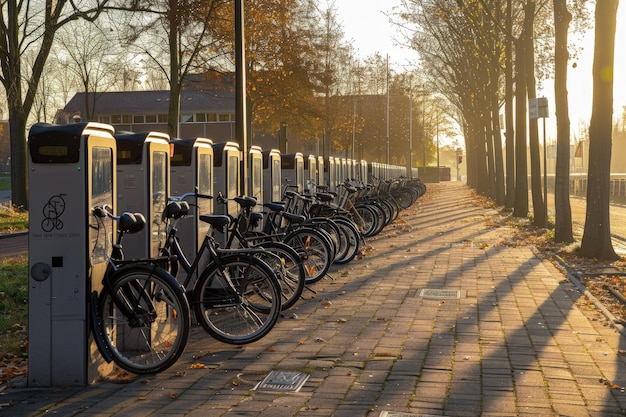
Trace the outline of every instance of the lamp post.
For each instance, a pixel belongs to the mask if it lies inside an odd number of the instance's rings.
[[[242,156],[240,185],[242,194],[247,196],[247,181],[248,177],[247,172],[248,168],[247,157],[248,152],[247,135],[247,117],[246,92],[245,38],[244,29],[244,7],[243,0],[235,0],[235,61],[236,73],[235,116],[236,120],[235,124],[236,136],[239,143]]]
[[[408,167],[408,171],[409,171],[407,176],[412,179],[413,177],[412,172],[412,168],[413,162],[412,164],[413,144],[413,131],[412,108],[412,88],[409,91],[409,146]]]

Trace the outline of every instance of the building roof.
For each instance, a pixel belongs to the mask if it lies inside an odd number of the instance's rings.
[[[89,102],[93,107],[93,113],[101,115],[120,114],[155,113],[167,113],[169,105],[169,90],[160,90],[156,91],[133,91],[88,93]],[[184,90],[181,94],[181,111],[189,113],[206,112],[233,112],[235,107],[235,96],[234,91],[222,89],[217,89],[206,92],[191,90]],[[85,113],[85,92],[75,94],[62,110],[69,113],[78,112]]]

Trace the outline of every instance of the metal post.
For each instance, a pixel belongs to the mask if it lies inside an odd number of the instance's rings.
[[[543,134],[544,160],[544,198],[545,218],[545,222],[544,227],[547,227],[548,219],[548,208],[547,193],[548,195],[547,188],[547,156],[546,123],[546,119],[547,118],[543,117]]]
[[[390,161],[389,158],[389,57],[387,54],[386,80],[386,87],[387,91],[386,104],[386,163],[388,166]]]
[[[412,168],[413,162],[412,164],[413,142],[413,132],[412,109],[412,89],[409,92],[409,113],[410,117],[409,122],[409,156],[408,160],[409,168],[409,178],[413,178],[412,172]]]
[[[440,165],[440,161],[439,140],[439,109],[437,109],[436,118],[436,136],[437,156],[437,175],[438,183],[440,180],[440,171],[439,169]]]
[[[241,172],[240,185],[242,194],[247,196],[248,162],[247,120],[246,89],[246,73],[244,19],[244,7],[243,0],[235,0],[235,56],[236,78],[236,99],[235,108],[236,126],[236,136],[240,146],[241,154]]]

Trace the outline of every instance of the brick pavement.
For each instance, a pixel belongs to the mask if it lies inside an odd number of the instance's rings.
[[[316,296],[308,292],[264,340],[241,348],[214,341],[197,327],[182,358],[173,368],[156,376],[138,378],[128,383],[100,382],[86,388],[7,389],[0,394],[0,403],[13,406],[0,408],[1,416],[190,416],[338,416],[396,417],[405,416],[622,416],[626,408],[624,343],[619,333],[608,325],[551,261],[527,246],[513,247],[500,244],[502,235],[511,232],[505,228],[494,229],[487,220],[495,212],[476,205],[468,189],[460,183],[430,184],[427,196],[401,215],[400,219],[377,237],[367,241],[372,247],[364,257],[331,270],[332,277],[315,284]],[[253,387],[272,370],[295,371],[310,374],[300,392],[256,392]],[[191,364],[203,364],[205,368],[193,369]]]

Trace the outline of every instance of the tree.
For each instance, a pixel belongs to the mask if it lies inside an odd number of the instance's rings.
[[[174,0],[160,1],[150,0],[136,0],[127,5],[122,2],[119,10],[125,13],[126,20],[120,20],[118,30],[129,47],[134,47],[139,54],[143,55],[165,74],[168,81],[170,94],[168,112],[168,134],[173,137],[179,137],[180,105],[180,95],[186,78],[194,70],[206,70],[212,61],[216,66],[224,61],[223,57],[232,51],[233,6],[228,0]],[[225,32],[224,27],[230,28]]]
[[[570,131],[570,125],[568,103],[567,78],[567,69],[569,57],[568,46],[568,30],[572,16],[568,9],[566,0],[553,0],[555,27],[555,72],[554,76],[555,82],[555,108],[557,123],[557,148],[555,182],[555,240],[563,242],[573,242],[571,207],[569,197]]]
[[[86,114],[81,115],[84,122],[92,120],[99,94],[107,90],[107,86],[114,85],[114,80],[112,75],[117,73],[120,61],[114,53],[116,44],[109,38],[104,30],[90,22],[79,21],[60,31],[57,42],[62,51],[62,58],[65,63],[66,71],[75,75],[76,79],[80,80],[82,90],[85,94],[85,104]]]
[[[36,2],[26,2],[15,0],[6,0],[0,3],[0,79],[6,94],[8,104],[11,153],[11,184],[13,205],[28,208],[26,132],[27,119],[33,107],[40,81],[57,32],[63,26],[77,19],[93,21],[101,14],[109,0],[97,0],[81,2],[80,6],[69,0],[48,0]],[[23,59],[27,52],[33,53],[35,58],[32,64],[31,72],[27,75],[23,68]]]
[[[593,74],[592,112],[589,130],[589,160],[586,217],[584,231],[579,254],[584,257],[602,260],[614,260],[618,259],[611,242],[609,209],[610,197],[610,168],[612,141],[613,85],[614,51],[618,0],[604,0],[596,2],[595,15],[595,28]]]
[[[538,226],[545,226],[547,219],[546,205],[544,205],[541,182],[541,166],[538,133],[538,119],[531,119],[528,124],[529,132],[529,145],[531,176],[531,191],[533,204],[534,224]],[[535,57],[534,35],[536,2],[533,0],[527,0],[524,15],[524,31],[526,36],[523,38],[524,44],[522,51],[516,51],[526,54],[525,61],[526,69],[525,73],[526,77],[526,91],[528,99],[532,99],[536,98]],[[518,91],[517,94],[523,94],[523,92]],[[519,157],[516,162],[520,163]]]

